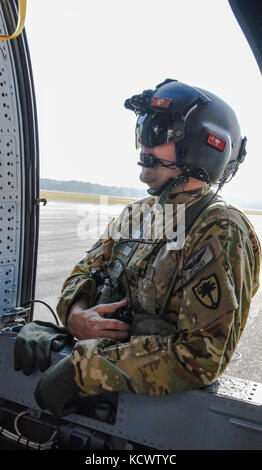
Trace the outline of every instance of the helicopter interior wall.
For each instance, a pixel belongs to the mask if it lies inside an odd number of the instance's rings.
[[[11,41],[1,41],[0,50],[0,183],[0,327],[8,323],[10,317],[14,318],[17,314],[16,308],[23,306],[32,299],[34,289],[37,255],[38,225],[39,209],[37,203],[37,198],[39,194],[38,153],[38,140],[36,108],[30,60],[25,31],[18,38]],[[15,28],[17,17],[16,2],[2,1],[0,7],[0,28],[3,34],[7,34]]]
[[[9,43],[2,41],[0,45],[0,130],[0,145],[1,149],[0,156],[0,315],[4,315],[10,310],[17,306],[17,302],[19,298],[19,262],[21,257],[22,243],[22,180],[22,161],[18,111],[18,105],[16,93],[16,85],[12,68],[12,56]],[[0,12],[1,31],[3,31],[4,25],[3,13]]]

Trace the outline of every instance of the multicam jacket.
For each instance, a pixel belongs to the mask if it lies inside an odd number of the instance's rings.
[[[69,309],[80,292],[88,295],[90,307],[100,303],[95,281],[90,275],[92,269],[105,271],[117,280],[122,297],[128,296],[127,275],[137,326],[131,328],[131,336],[128,342],[116,342],[101,338],[77,341],[72,354],[72,361],[75,371],[75,381],[82,396],[112,391],[129,392],[156,395],[162,395],[202,387],[213,383],[227,367],[245,326],[252,298],[259,286],[260,245],[253,228],[243,213],[236,208],[222,201],[212,204],[201,213],[190,229],[180,249],[170,249],[169,242],[156,244],[126,242],[119,244],[113,239],[112,232],[104,235],[75,267],[63,286],[57,310],[61,320],[65,326]],[[170,195],[165,203],[171,205],[175,220],[181,203],[186,209],[196,203],[211,188],[207,188]],[[124,211],[114,223],[114,227],[121,226],[121,233],[128,234],[135,205]],[[150,231],[154,231],[154,211],[159,199],[149,197],[136,204],[149,206],[147,217],[150,222]],[[171,223],[168,218],[162,238],[167,239],[166,225]],[[158,319],[163,322],[157,331]],[[138,328],[141,317],[142,329]]]

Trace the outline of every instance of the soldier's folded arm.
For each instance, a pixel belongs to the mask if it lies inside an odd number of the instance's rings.
[[[113,243],[110,239],[107,243],[103,244],[101,239],[99,240],[89,252],[88,250],[86,257],[76,264],[71,273],[64,283],[61,290],[61,295],[57,307],[57,312],[61,321],[65,327],[67,324],[67,319],[69,311],[73,303],[75,303],[81,296],[81,299],[86,299],[86,306],[92,307],[95,298],[96,290],[96,285],[95,280],[91,278],[90,274],[92,269],[99,269],[103,268],[106,270],[111,255],[111,251]]]
[[[95,304],[97,293],[97,285],[95,280],[91,275],[92,270],[94,271],[106,273],[111,256],[113,241],[112,239],[104,240],[100,239],[87,253],[86,257],[79,262],[74,268],[70,275],[63,284],[60,298],[57,307],[57,312],[64,326],[69,330],[72,335],[78,339],[87,339],[99,337],[110,338],[116,340],[127,340],[129,327],[128,325],[115,319],[108,319],[104,318],[104,314],[114,312],[117,307],[127,304],[125,300],[104,305],[100,303],[99,306]]]
[[[96,294],[96,282],[91,276],[92,269],[102,270],[106,271],[111,257],[111,252],[113,244],[113,240],[109,240],[103,244],[101,238],[87,253],[86,257],[76,264],[71,273],[62,286],[60,299],[57,305],[57,313],[63,325],[67,327],[68,316],[71,308],[75,303],[77,311],[78,308],[89,308],[94,305]]]

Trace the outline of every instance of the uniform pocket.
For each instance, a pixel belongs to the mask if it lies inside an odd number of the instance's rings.
[[[121,343],[113,345],[103,348],[103,350],[99,352],[106,358],[112,362],[130,361],[132,359],[147,356],[154,354],[158,354],[161,356],[166,355],[168,350],[170,341],[174,336],[165,337],[165,338],[164,338],[157,335],[153,336],[132,336],[128,343]]]
[[[172,324],[167,321],[163,319],[158,317],[157,315],[143,314],[138,313],[134,315],[134,318],[131,327],[131,336],[154,335],[165,336],[177,333],[176,332],[176,329]]]
[[[138,284],[138,290],[137,299],[139,304],[142,308],[142,309],[150,314],[154,315],[156,312],[156,291],[154,283],[149,279],[147,277],[145,278],[140,280]]]

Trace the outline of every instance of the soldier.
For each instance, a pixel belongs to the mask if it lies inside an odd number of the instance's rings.
[[[129,207],[107,227],[105,234],[75,267],[63,286],[57,312],[64,325],[77,340],[72,353],[44,373],[34,394],[39,405],[63,416],[73,410],[78,398],[110,391],[155,395],[163,395],[206,386],[214,382],[227,368],[245,326],[252,298],[259,286],[260,245],[253,228],[242,212],[224,201],[211,188],[216,185],[218,190],[235,175],[246,154],[246,138],[242,139],[239,126],[233,110],[218,97],[204,90],[186,85],[175,80],[167,79],[153,90],[148,90],[127,100],[125,106],[138,114],[136,129],[136,145],[140,149],[141,180],[149,186],[149,197]],[[156,206],[165,215],[169,207],[169,217],[164,217],[162,237],[156,237]],[[146,214],[134,233],[132,223],[138,207],[147,209]],[[182,242],[178,223],[185,220]],[[145,229],[149,237],[142,236]],[[173,214],[170,220],[170,206]]]

